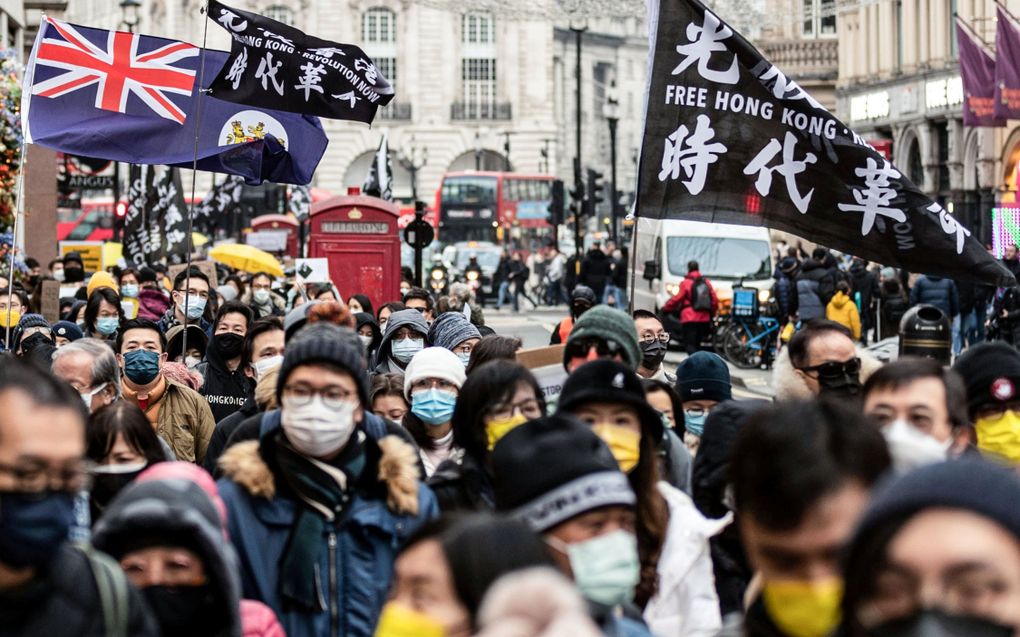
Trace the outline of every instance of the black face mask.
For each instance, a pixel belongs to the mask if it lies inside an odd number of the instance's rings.
[[[843,374],[838,376],[819,376],[818,381],[820,389],[820,396],[828,398],[858,398],[860,394],[862,386],[860,381],[859,374]]]
[[[92,487],[89,494],[90,506],[94,522],[108,505],[113,498],[147,468],[149,464],[143,464],[139,468],[124,472],[106,473],[98,471],[93,475]]]
[[[641,366],[649,370],[656,370],[661,364],[667,352],[667,345],[658,340],[654,340],[650,342],[641,342],[640,347],[642,354],[642,359]]]
[[[27,356],[38,347],[47,344],[52,344],[52,339],[48,336],[40,332],[37,332],[22,340],[20,344],[22,356]]]
[[[213,634],[210,630],[212,618],[211,609],[215,602],[212,589],[209,583],[197,586],[164,586],[160,585],[145,587],[142,591],[148,604],[159,624],[163,635],[196,635]]]
[[[222,333],[224,334],[215,335],[213,339],[213,345],[223,359],[228,360],[240,357],[244,341],[244,337],[235,333]]]
[[[998,624],[988,620],[971,616],[953,615],[934,610],[924,610],[908,618],[890,621],[867,631],[870,637],[1011,637],[1014,633],[1014,628]]]

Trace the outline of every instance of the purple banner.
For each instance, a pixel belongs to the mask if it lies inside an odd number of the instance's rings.
[[[966,126],[977,127],[1000,127],[1005,125],[1005,121],[995,117],[995,85],[994,81],[995,61],[982,45],[974,40],[958,19],[956,25],[962,81],[964,90],[963,121]]]
[[[998,120],[1020,119],[1020,32],[1014,19],[1000,7],[997,10],[996,50],[996,59],[994,77],[994,115]]]

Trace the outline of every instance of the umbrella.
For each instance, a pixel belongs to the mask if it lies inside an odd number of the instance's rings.
[[[209,238],[205,235],[199,232],[192,232],[192,245],[195,247],[200,247],[205,245],[209,242]]]
[[[236,269],[252,273],[265,272],[273,276],[283,276],[283,270],[280,264],[273,255],[249,245],[243,244],[227,244],[214,247],[209,252],[209,258]]]

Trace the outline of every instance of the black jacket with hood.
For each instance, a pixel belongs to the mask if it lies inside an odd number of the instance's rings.
[[[213,339],[207,348],[206,361],[196,366],[196,370],[204,377],[204,383],[200,392],[207,400],[215,421],[219,422],[240,409],[254,394],[255,383],[254,379],[246,375],[242,366],[232,372],[227,367],[227,363],[221,357]]]
[[[400,367],[395,360],[391,360],[391,349],[393,336],[401,327],[408,326],[423,335],[424,342],[423,347],[429,347],[428,337],[429,326],[422,314],[415,309],[406,309],[391,314],[387,323],[376,353],[374,373],[378,374],[391,372],[404,373],[404,367]]]

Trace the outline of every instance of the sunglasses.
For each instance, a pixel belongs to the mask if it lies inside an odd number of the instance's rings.
[[[799,368],[804,372],[816,372],[819,378],[825,377],[830,378],[835,378],[847,375],[855,375],[859,373],[861,369],[861,359],[856,357],[845,361],[832,361],[809,367]]]
[[[565,351],[565,355],[568,359],[573,358],[586,357],[591,349],[594,347],[599,357],[609,357],[614,356],[623,352],[622,346],[615,341],[592,337],[593,338],[580,339],[573,341],[566,346]]]

